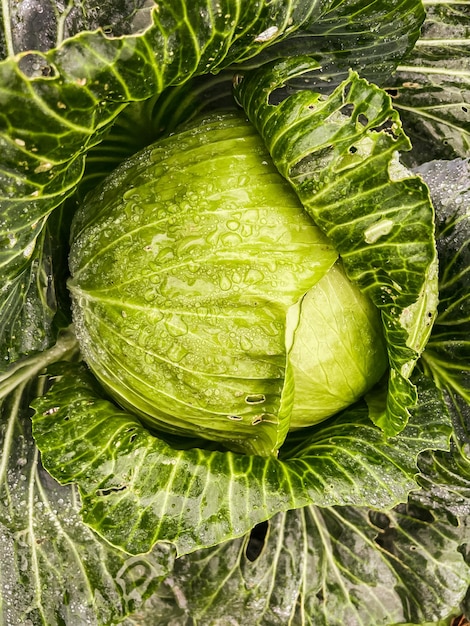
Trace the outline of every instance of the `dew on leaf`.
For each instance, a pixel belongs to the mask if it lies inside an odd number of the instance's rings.
[[[231,289],[232,285],[232,281],[224,274],[220,277],[219,281],[219,285],[221,290],[225,291],[229,291]]]

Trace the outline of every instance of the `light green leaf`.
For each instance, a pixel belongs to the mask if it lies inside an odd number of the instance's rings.
[[[75,486],[59,486],[41,466],[38,449],[34,445],[31,434],[30,413],[28,406],[31,397],[44,391],[41,384],[37,390],[33,384],[21,384],[0,405],[0,623],[10,626],[57,626],[85,624],[100,626],[119,623],[126,615],[135,613],[154,592],[160,582],[171,570],[173,563],[173,551],[164,543],[148,556],[130,557],[101,540],[81,521],[79,515],[80,499]]]
[[[281,458],[266,458],[196,448],[179,449],[150,434],[135,417],[123,411],[104,398],[92,376],[80,365],[58,365],[53,377],[57,379],[50,391],[34,402],[33,432],[47,470],[61,483],[77,483],[80,489],[83,520],[109,541],[131,553],[147,552],[158,541],[174,543],[179,555],[243,535],[256,524],[271,517],[276,513],[313,503],[322,506],[345,505],[389,507],[406,500],[408,492],[415,487],[416,457],[422,450],[447,447],[449,431],[443,399],[428,379],[419,384],[421,405],[400,436],[388,439],[370,421],[365,407],[359,407],[316,428],[291,437],[281,450]]]
[[[291,429],[313,424],[346,408],[358,401],[380,380],[387,369],[388,363],[380,316],[375,306],[346,276],[340,263],[336,263],[329,271],[303,298],[299,304],[299,320],[291,320],[292,306],[287,317],[287,332],[292,334],[291,346],[288,346],[288,367],[292,370],[295,392],[290,424]]]
[[[396,152],[409,149],[409,142],[402,130],[398,117],[386,93],[353,74],[328,97],[306,91],[292,95],[277,105],[271,104],[272,95],[292,76],[301,76],[313,65],[308,58],[298,58],[274,64],[271,68],[240,75],[236,93],[249,118],[260,132],[277,167],[294,188],[308,213],[334,243],[342,258],[349,278],[357,283],[381,311],[388,348],[390,367],[389,387],[386,406],[379,412],[371,412],[372,419],[389,435],[398,433],[408,421],[408,409],[416,403],[416,393],[408,377],[428,338],[437,306],[437,277],[433,211],[427,189],[421,180],[400,166]]]

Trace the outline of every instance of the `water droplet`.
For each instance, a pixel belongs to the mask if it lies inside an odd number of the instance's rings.
[[[154,300],[155,298],[155,292],[153,288],[148,288],[144,293],[144,299],[145,301],[150,302]]]
[[[227,275],[222,275],[220,278],[219,283],[220,289],[224,291],[228,291],[230,290],[232,286],[232,282]]]
[[[188,271],[193,274],[195,274],[199,272],[200,268],[200,264],[190,261],[187,266]]]
[[[227,228],[232,231],[236,231],[240,227],[240,223],[236,220],[229,220],[226,225],[227,225]]]
[[[169,335],[173,337],[178,337],[187,334],[188,328],[186,324],[180,317],[176,315],[172,315],[170,319],[165,322],[165,326],[167,330]]]
[[[232,275],[232,281],[237,284],[240,284],[242,280],[242,276],[236,271],[234,271]]]
[[[174,253],[173,248],[169,247],[163,247],[158,253],[156,258],[161,262],[163,261],[167,261],[171,260],[174,256]]]
[[[179,343],[173,342],[167,352],[167,355],[170,360],[176,363],[178,363],[187,355],[187,351]]]
[[[242,335],[240,339],[240,346],[243,351],[248,352],[253,346],[252,342],[247,336],[243,335]]]
[[[255,284],[261,282],[264,278],[264,274],[260,271],[256,269],[250,269],[247,273],[246,278],[246,282],[251,284]]]
[[[220,237],[220,241],[223,245],[228,246],[237,246],[242,243],[242,239],[238,233],[230,232],[229,232],[222,234]]]

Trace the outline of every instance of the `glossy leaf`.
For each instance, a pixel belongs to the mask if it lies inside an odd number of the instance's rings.
[[[388,83],[395,108],[399,111],[406,131],[413,143],[413,150],[409,157],[410,162],[417,164],[438,158],[447,159],[470,156],[470,5],[466,0],[451,2],[433,0],[426,3],[426,17],[421,36],[411,54],[399,64],[393,80]]]
[[[398,63],[411,52],[418,37],[425,15],[422,3],[415,0],[392,0],[385,3],[381,0],[375,0],[365,3],[360,0],[344,0],[340,2],[330,2],[322,3],[320,16],[314,21],[291,35],[284,41],[274,44],[244,65],[251,68],[273,60],[307,55],[318,63],[318,68],[288,81],[287,91],[308,88],[325,93],[329,93],[348,77],[349,72],[352,68],[363,77],[380,85],[388,79]]]
[[[342,258],[349,278],[357,283],[381,311],[389,351],[390,373],[386,408],[372,411],[372,418],[389,436],[398,433],[407,422],[408,409],[416,403],[416,392],[409,380],[412,369],[428,338],[437,303],[437,272],[435,255],[433,211],[427,189],[419,178],[408,173],[397,161],[396,152],[410,147],[388,97],[384,92],[353,74],[328,97],[306,91],[294,94],[277,105],[271,103],[272,94],[292,76],[302,76],[312,65],[309,59],[295,58],[239,77],[236,93],[248,116],[263,137],[274,162],[286,179],[290,181],[308,213],[334,243]]]
[[[470,277],[468,265],[470,258],[470,214],[469,210],[470,192],[470,165],[468,160],[457,159],[450,161],[433,161],[416,169],[429,185],[436,208],[439,237],[438,246],[440,261],[440,297],[439,314],[424,356],[424,365],[439,386],[445,390],[447,401],[453,420],[453,446],[450,453],[425,454],[420,460],[423,477],[421,481],[426,490],[418,495],[423,505],[431,508],[444,506],[457,518],[466,518],[470,512],[470,360],[470,299],[468,286]]]
[[[266,526],[241,539],[183,557],[176,561],[174,570],[152,600],[152,617],[154,626],[170,623],[200,626],[219,623],[241,623],[251,626],[373,626],[379,624],[414,624],[435,623],[456,613],[470,579],[470,570],[458,550],[464,538],[463,529],[450,525],[444,514],[431,514],[418,506],[410,504],[385,513],[373,510],[338,507],[324,509],[309,507],[277,515]]]
[[[151,555],[131,557],[111,547],[83,524],[79,516],[80,500],[76,486],[59,486],[41,466],[38,450],[32,441],[28,403],[33,394],[43,392],[42,385],[22,384],[0,404],[0,622],[6,625],[57,626],[83,624],[98,626],[117,623],[140,608],[172,568],[174,555],[168,546],[161,545]]]
[[[423,449],[446,447],[449,430],[442,400],[430,381],[424,381],[420,397],[422,403],[403,434],[388,440],[369,420],[365,407],[353,410],[311,431],[291,438],[282,450],[280,459],[205,450],[201,448],[177,449],[149,433],[136,418],[118,408],[102,396],[93,378],[82,366],[70,364],[56,370],[57,381],[45,397],[35,400],[34,437],[42,453],[45,467],[61,483],[78,483],[83,503],[83,519],[107,540],[131,553],[147,552],[158,540],[174,543],[180,555],[242,535],[255,525],[279,512],[313,503],[321,506],[344,505],[390,507],[406,499],[408,492],[415,487],[416,457]]]
[[[4,362],[14,362],[19,356],[48,348],[54,337],[53,321],[57,308],[56,295],[54,286],[51,240],[48,232],[44,231],[39,236],[39,241],[35,250],[25,250],[29,256],[29,266],[6,284],[0,284],[0,336],[4,338],[0,346],[0,359]],[[12,243],[16,235],[9,233]]]
[[[436,161],[423,165],[416,170],[429,185],[436,208],[438,219],[438,250],[440,262],[440,301],[437,319],[423,359],[439,385],[450,389],[470,405],[470,295],[469,291],[470,269],[470,161],[458,159],[451,161]]]
[[[290,34],[287,38],[264,49],[248,61],[216,74],[203,75],[126,108],[118,117],[110,133],[102,144],[91,150],[87,158],[87,179],[85,187],[89,188],[126,158],[161,136],[173,131],[178,124],[198,116],[201,112],[236,108],[232,95],[232,77],[237,68],[258,67],[274,59],[307,54],[319,64],[310,74],[290,80],[285,92],[306,88],[330,92],[348,76],[351,67],[364,77],[379,83],[387,78],[400,60],[408,54],[419,35],[419,30],[425,16],[421,2],[417,0],[387,2],[385,9],[383,0],[376,0],[363,6],[361,2],[317,3],[312,17],[298,31]]]
[[[20,2],[6,2],[2,4],[3,13],[2,27],[0,31],[0,58],[32,50],[44,52],[60,46],[64,41],[84,31],[93,31],[101,28],[108,36],[120,36],[134,33],[151,25],[151,12],[152,4],[143,0],[124,0],[112,1],[106,0],[98,4],[89,0],[57,2],[53,0],[31,0]]]
[[[412,44],[422,13],[421,1],[256,2],[235,0],[217,3],[223,9],[233,9],[243,25],[238,31],[209,11],[213,2],[158,1],[164,17],[151,12],[152,2],[49,2],[4,0],[1,11],[0,56],[12,55],[0,64],[1,237],[0,370],[21,355],[29,355],[0,379],[0,396],[17,387],[3,402],[0,423],[0,623],[36,626],[121,623],[127,626],[205,626],[220,623],[318,625],[377,626],[378,621],[448,626],[452,616],[469,609],[468,601],[460,606],[468,580],[469,459],[467,317],[458,318],[459,304],[466,310],[466,241],[454,220],[442,224],[445,243],[439,249],[445,292],[424,372],[441,387],[455,425],[451,453],[433,452],[419,456],[421,492],[414,494],[409,506],[385,514],[347,507],[317,508],[310,505],[271,518],[263,552],[248,563],[244,551],[257,545],[250,535],[179,558],[173,571],[172,550],[160,543],[151,554],[130,558],[109,546],[79,520],[80,497],[75,487],[58,485],[37,463],[38,453],[30,436],[25,383],[49,362],[75,355],[74,339],[66,333],[53,346],[58,328],[67,306],[62,300],[64,259],[54,255],[54,236],[44,235],[46,217],[64,208],[63,201],[80,183],[86,160],[89,184],[120,160],[119,152],[132,151],[136,141],[146,142],[154,119],[156,134],[203,106],[206,97],[181,99],[178,87],[165,103],[154,94],[167,85],[186,80],[200,61],[196,73],[243,61],[256,66],[248,58],[279,39],[271,18],[280,9],[291,36],[299,18],[311,15],[309,53],[324,67],[313,69],[312,77],[325,76],[328,81],[312,83],[329,93],[351,65],[369,79],[382,80]],[[425,0],[428,18],[421,40],[409,60],[401,61],[396,82],[386,82],[414,145],[410,163],[441,157],[468,156],[468,31],[468,1]],[[333,475],[339,489],[336,500],[318,483],[323,500],[361,504],[388,480],[386,472],[394,470],[388,492],[379,490],[380,502],[394,502],[416,484],[415,456],[422,448],[445,446],[447,413],[438,390],[422,380],[416,383],[428,409],[413,415],[406,430],[395,440],[387,468],[363,462],[389,450],[367,436],[377,432],[359,411],[321,432],[310,431],[311,469],[320,459],[322,471],[331,467],[321,453],[337,450]],[[90,486],[97,520],[107,499],[116,504],[124,492],[102,491],[120,487],[115,454],[101,437],[104,454],[70,442],[70,451],[89,454]],[[273,48],[274,58],[299,51],[306,41],[305,33]],[[283,451],[282,467],[297,457],[303,443],[293,436]],[[106,136],[110,137],[111,151],[85,157]],[[342,464],[364,482],[355,492],[348,475],[337,472]],[[214,494],[218,497],[217,485],[229,486],[214,464]],[[56,431],[57,450],[46,453],[68,462]],[[56,416],[55,396],[47,396],[50,425]],[[285,474],[283,489],[303,482]],[[293,76],[289,89],[302,85],[303,75]],[[63,402],[75,396],[70,378]],[[149,122],[132,117],[147,107]],[[288,90],[278,89],[271,98],[280,102]],[[100,474],[92,463],[111,462]],[[127,99],[139,101],[127,117]],[[302,465],[298,476],[316,477]],[[292,26],[283,11],[294,9]],[[165,584],[155,593],[156,584],[166,575]],[[177,50],[174,62],[163,54]],[[205,18],[217,28],[204,30]],[[106,33],[85,33],[101,26]],[[190,477],[194,489],[200,474]],[[263,475],[270,490],[276,485]],[[343,436],[350,423],[352,436]],[[148,472],[146,486],[155,478]]]

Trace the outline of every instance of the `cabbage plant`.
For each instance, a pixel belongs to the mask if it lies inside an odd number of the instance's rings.
[[[1,412],[0,505],[0,622],[10,625],[153,624],[221,625],[450,624],[455,616],[469,612],[467,597],[470,574],[467,555],[469,402],[468,202],[470,191],[467,3],[373,2],[206,0],[90,4],[89,2],[3,2],[0,38],[2,279],[0,289]]]

